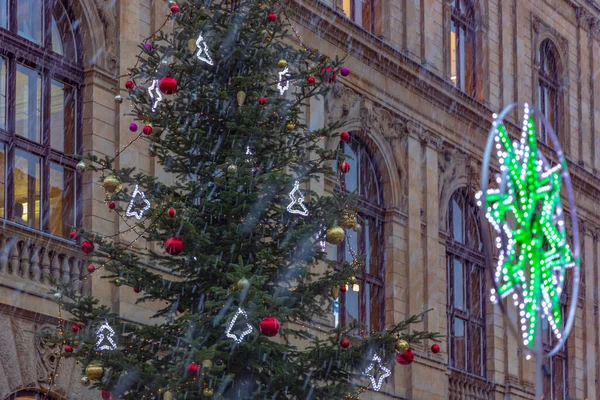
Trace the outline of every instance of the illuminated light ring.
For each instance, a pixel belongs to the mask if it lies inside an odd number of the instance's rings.
[[[540,111],[524,102],[510,104],[494,119],[494,123],[489,132],[483,159],[481,181],[481,194],[489,193],[488,187],[490,160],[496,141],[496,127],[503,123],[504,119],[509,112],[516,107],[522,107],[527,108],[531,116],[535,116],[545,128],[557,157],[561,170],[561,180],[566,192],[569,205],[569,212],[572,225],[572,233],[573,237],[571,247],[573,275],[572,290],[569,295],[573,299],[577,299],[579,290],[580,272],[580,248],[576,208],[571,181],[563,151],[552,127]],[[566,342],[574,323],[577,305],[577,301],[572,301],[563,319],[563,329],[557,337],[557,344],[545,356],[550,358],[557,353]],[[491,245],[492,241],[488,229],[482,229],[483,242],[487,265],[492,275],[492,297],[498,296],[497,268],[492,267],[493,263]],[[499,248],[509,249],[516,242],[507,234],[496,238],[495,242]],[[481,206],[480,219],[484,227],[486,222],[490,222],[485,216],[488,205],[487,196],[482,195],[478,202]],[[508,168],[503,168],[501,172],[500,187],[497,193],[506,193]],[[507,324],[515,336],[520,339],[524,336],[522,331],[518,332],[512,324]],[[538,163],[549,165],[542,152],[538,150]],[[512,293],[512,297],[522,301],[523,297],[518,288]],[[508,316],[507,311],[500,298],[496,300],[505,316]],[[557,207],[557,213],[564,213],[564,207]],[[548,319],[550,326],[554,328],[552,319]],[[545,299],[541,295],[539,300],[543,303]],[[524,346],[523,340],[519,340],[519,345]],[[500,226],[494,226],[495,231],[499,230]],[[507,249],[502,253],[507,255]],[[563,271],[560,276],[565,276]],[[537,311],[542,315],[543,311]],[[568,266],[562,265],[563,269]]]

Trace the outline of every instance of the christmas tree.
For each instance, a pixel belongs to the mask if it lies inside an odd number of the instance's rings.
[[[79,295],[66,285],[57,284],[57,299],[76,324],[71,331],[61,332],[59,339],[69,347],[67,356],[79,359],[85,374],[82,383],[104,390],[103,397],[130,399],[188,399],[211,398],[240,399],[339,399],[353,396],[363,388],[379,390],[398,351],[397,362],[408,365],[414,357],[409,345],[427,339],[436,339],[438,334],[408,329],[410,324],[422,321],[422,315],[414,316],[383,331],[357,335],[360,327],[353,325],[315,329],[318,321],[328,321],[333,301],[365,264],[363,255],[356,254],[352,263],[341,264],[327,259],[324,240],[336,246],[345,239],[344,229],[360,229],[360,212],[356,196],[311,192],[310,183],[347,173],[352,165],[339,151],[323,149],[323,138],[348,140],[341,121],[317,131],[307,129],[303,114],[311,97],[325,97],[340,78],[351,72],[336,61],[298,43],[282,6],[275,1],[220,1],[192,0],[171,5],[173,32],[168,34],[159,29],[147,43],[141,43],[139,60],[125,84],[134,109],[130,129],[137,132],[143,124],[138,140],[148,140],[150,152],[171,179],[170,183],[129,168],[116,168],[117,157],[84,156],[78,170],[82,173],[95,172],[107,193],[107,206],[132,226],[126,240],[82,231],[82,250],[95,258],[89,273],[105,273],[115,285],[132,287],[140,296],[139,301],[158,307],[153,325],[126,324],[95,299]]]

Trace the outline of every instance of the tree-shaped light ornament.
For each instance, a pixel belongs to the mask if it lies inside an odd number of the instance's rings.
[[[200,33],[198,37],[196,42],[196,46],[198,50],[196,54],[196,57],[201,61],[205,62],[210,65],[212,66],[213,65],[213,61],[211,55],[210,57],[209,49],[201,33]]]
[[[159,80],[154,78],[151,85],[148,89],[149,96],[152,103],[151,108],[152,112],[155,112],[158,105],[162,99],[162,95],[159,89]]]
[[[130,200],[126,213],[127,216],[133,216],[139,220],[143,217],[144,213],[151,208],[151,204],[146,198],[144,193],[139,189],[139,185],[136,184],[135,189]],[[133,210],[137,202],[141,202],[145,205],[139,210]]]
[[[290,88],[290,80],[291,75],[289,72],[289,68],[286,66],[283,70],[278,73],[278,79],[277,88],[282,96],[284,95],[286,91]]]
[[[299,188],[299,181],[295,181],[294,187],[293,188],[289,195],[291,202],[287,207],[287,211],[293,214],[296,214],[304,216],[309,216],[309,211],[303,203],[305,199],[302,193]],[[293,208],[296,204],[299,208]],[[298,198],[294,195],[297,194]]]
[[[232,333],[232,330],[237,321],[240,316],[243,316],[247,322],[248,318],[247,314],[242,308],[238,308],[238,310],[228,325],[225,333],[227,338],[233,339],[237,343],[241,343],[245,337],[253,332],[252,326],[248,323],[246,323],[246,329],[238,335]]]
[[[547,356],[552,355],[562,347],[572,326],[575,309],[572,305],[567,315],[562,315],[560,299],[564,288],[567,269],[573,268],[573,286],[570,296],[577,298],[579,274],[579,247],[574,199],[566,162],[556,136],[542,114],[523,103],[524,111],[523,125],[520,140],[512,142],[502,120],[509,110],[520,104],[507,107],[499,116],[494,115],[494,120],[485,154],[482,177],[482,191],[476,194],[478,205],[483,208],[485,216],[498,235],[495,241],[499,254],[494,276],[494,287],[490,299],[495,304],[509,295],[519,312],[520,332],[524,345],[532,349],[541,335],[541,318],[546,318],[557,341],[556,346]],[[539,150],[536,135],[536,119],[542,122],[546,131],[553,142],[558,163],[553,166]],[[560,192],[563,181],[569,201],[569,207],[573,228],[573,251],[568,244]],[[500,169],[500,173],[496,180],[499,188],[487,190],[488,172],[491,149],[495,143]],[[541,344],[535,347],[537,355],[542,355]]]
[[[98,329],[96,332],[96,340],[97,338],[95,349],[99,351],[116,350],[117,348],[116,344],[114,340],[114,336],[115,332],[106,320]]]

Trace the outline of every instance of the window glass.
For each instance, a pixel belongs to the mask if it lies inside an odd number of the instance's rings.
[[[17,148],[15,156],[15,166],[13,174],[14,184],[14,202],[13,221],[20,224],[26,225],[35,229],[40,229],[41,199],[41,165],[40,158]]]
[[[352,285],[349,285],[348,290],[344,293],[345,297],[346,319],[345,323],[348,326],[352,325],[355,321],[358,321],[359,315],[359,293],[361,292],[356,292],[352,289]]]
[[[50,233],[57,236],[68,237],[71,229],[74,225],[75,207],[75,200],[74,196],[75,190],[75,183],[73,171],[56,164],[52,163],[50,173]]]
[[[359,186],[358,175],[358,169],[357,167],[358,163],[358,159],[357,155],[354,151],[349,145],[344,145],[344,152],[346,156],[346,160],[351,166],[350,171],[343,176],[344,181],[345,185],[345,190],[349,192],[355,192]]]
[[[469,344],[470,348],[470,357],[471,359],[469,364],[472,373],[476,374],[481,376],[483,372],[482,363],[483,346],[482,339],[483,337],[482,332],[482,328],[475,324],[470,324],[469,330],[470,338]]]
[[[38,72],[37,72],[18,63],[16,78],[16,133],[36,142],[40,142],[41,110],[41,78]]]
[[[451,23],[450,38],[450,53],[451,61],[450,72],[451,76],[450,78],[453,84],[456,86],[458,85],[457,72],[457,48],[456,43],[457,45],[456,34],[456,26],[453,20]]]
[[[482,280],[481,271],[479,267],[473,265],[471,266],[470,287],[470,300],[471,304],[470,311],[473,316],[477,318],[482,318],[482,310],[484,306],[484,301],[482,297]]]
[[[18,34],[23,37],[36,43],[41,44],[42,40],[42,0],[17,0],[17,7]]]
[[[63,45],[58,26],[55,18],[53,16],[52,21],[51,29],[52,33],[52,50],[56,53],[62,55],[64,55]]]
[[[0,0],[0,28],[7,28],[8,18],[7,0]]]
[[[454,366],[459,369],[464,370],[466,366],[466,352],[465,345],[466,339],[465,324],[462,319],[456,318],[454,322],[453,342],[454,360]]]
[[[6,60],[0,56],[0,130],[6,130],[6,96],[7,92],[6,87],[7,82],[6,73],[7,70],[6,65]]]
[[[54,52],[64,56],[68,59],[75,61],[77,60],[75,44],[76,44],[73,26],[70,18],[68,14],[61,3],[57,2],[52,15],[52,24],[51,28],[52,34],[52,48]]]
[[[75,90],[70,86],[54,80],[53,79],[51,87],[51,128],[50,132],[51,138],[51,147],[56,150],[69,154],[73,154],[75,149],[74,136],[75,138],[75,123],[76,119],[75,110]]]
[[[453,286],[454,284],[454,306],[458,309],[465,310],[464,282],[464,278],[463,265],[462,261],[455,259],[454,262],[454,267],[453,271],[454,279]]]
[[[6,209],[5,200],[5,193],[6,185],[5,187],[6,177],[6,155],[5,148],[4,144],[0,143],[0,218],[5,218],[5,207]]]
[[[452,212],[453,232],[452,232],[454,240],[461,243],[464,243],[463,229],[463,212],[461,206],[455,198],[453,198],[452,203]]]

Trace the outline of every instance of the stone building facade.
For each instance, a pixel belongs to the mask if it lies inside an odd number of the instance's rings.
[[[479,184],[483,150],[493,113],[516,101],[527,101],[542,109],[557,131],[566,154],[577,199],[582,255],[583,283],[577,301],[576,323],[565,349],[547,365],[547,399],[598,399],[600,344],[598,302],[600,242],[596,202],[600,195],[600,133],[600,115],[594,109],[600,102],[600,81],[594,72],[600,70],[600,3],[592,0],[289,0],[287,11],[303,43],[333,57],[342,56],[353,74],[338,82],[332,97],[312,102],[306,116],[311,129],[343,117],[349,119],[353,143],[343,150],[360,156],[360,167],[377,188],[368,192],[369,217],[381,232],[379,240],[357,238],[376,260],[360,292],[345,294],[327,326],[358,319],[374,329],[431,308],[421,327],[448,335],[439,354],[431,354],[428,342],[414,349],[417,357],[411,366],[396,366],[379,393],[368,391],[361,399],[533,399],[534,367],[507,331],[504,316],[488,302],[489,275],[483,268],[479,227],[474,216],[473,195]],[[0,399],[32,398],[51,387],[53,399],[91,399],[99,396],[80,386],[80,369],[72,362],[55,359],[56,350],[34,333],[55,328],[59,310],[48,294],[48,276],[68,281],[84,275],[87,263],[56,216],[105,235],[127,228],[105,205],[103,190],[91,172],[72,177],[73,162],[68,157],[67,145],[79,153],[114,154],[134,139],[125,116],[131,105],[113,100],[135,60],[137,46],[163,23],[168,8],[164,0],[0,0],[0,85],[0,134],[3,183],[0,253]],[[136,294],[91,275],[78,290],[93,294],[127,320],[146,322],[152,311],[135,305]],[[120,166],[134,166],[148,173],[160,173],[144,142],[136,141],[120,159]],[[41,109],[40,126],[28,125],[28,131],[71,130],[72,144],[19,135],[27,116]],[[69,181],[77,188],[73,195],[62,191],[60,213],[49,201],[57,188],[66,188]],[[20,23],[19,12],[40,13],[30,24]],[[54,98],[73,89],[61,108],[56,112]],[[332,190],[335,182],[325,181],[319,189]],[[47,29],[36,33],[36,20]],[[46,116],[60,115],[61,124]],[[7,173],[10,166],[24,174]]]

